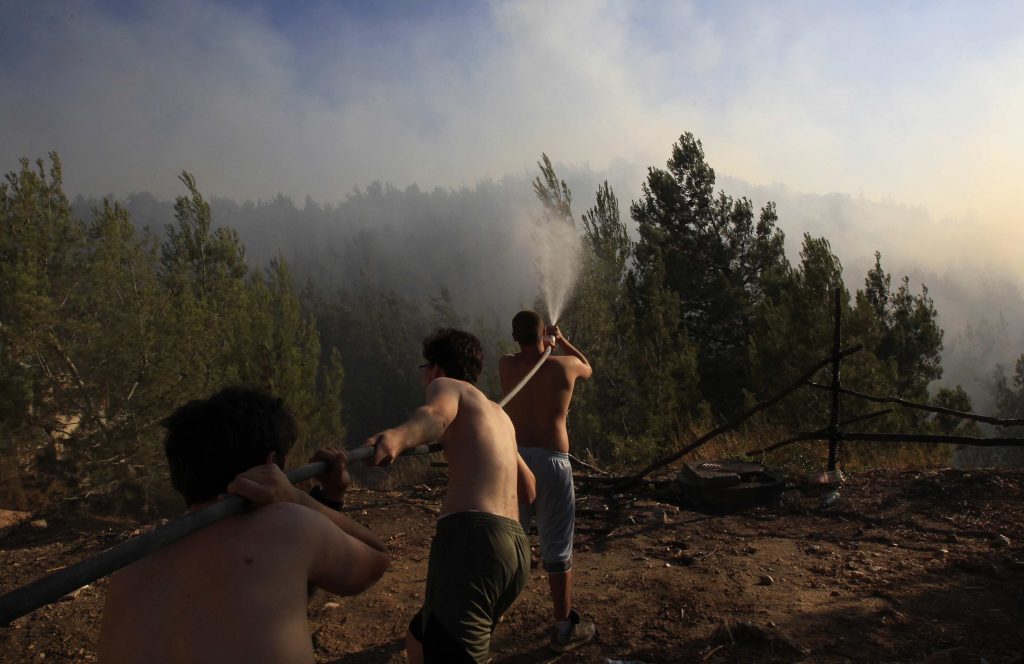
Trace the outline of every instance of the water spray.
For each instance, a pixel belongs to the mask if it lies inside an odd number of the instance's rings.
[[[559,319],[567,302],[572,294],[581,265],[582,246],[581,239],[574,225],[565,223],[548,223],[537,229],[534,237],[535,265],[540,277],[540,289],[550,317],[554,322]]]

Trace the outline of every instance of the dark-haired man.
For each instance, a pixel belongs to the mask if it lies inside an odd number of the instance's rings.
[[[592,369],[585,356],[566,340],[557,326],[545,327],[542,318],[535,311],[523,310],[513,318],[513,338],[520,346],[520,352],[499,359],[499,375],[504,393],[511,391],[538,362],[548,346],[559,346],[567,355],[550,355],[529,382],[505,407],[515,427],[520,454],[536,477],[537,499],[533,505],[523,504],[521,510],[522,528],[527,529],[531,518],[535,513],[543,565],[548,576],[555,621],[550,637],[551,647],[558,652],[570,650],[590,641],[595,633],[594,622],[582,618],[572,607],[572,554],[575,514],[575,497],[569,457],[569,442],[566,425],[568,410],[576,380],[590,378]]]
[[[212,504],[226,488],[262,507],[226,518],[127,567],[112,577],[107,594],[98,648],[100,662],[314,662],[306,612],[309,584],[340,595],[354,595],[375,584],[389,563],[382,542],[366,528],[293,487],[280,468],[296,438],[296,424],[279,399],[245,388],[228,388],[205,400],[193,401],[175,411],[167,421],[166,451],[174,487],[182,494],[190,512]],[[332,468],[320,478],[322,499],[339,506],[349,482],[344,452],[320,449],[315,458],[329,462]]]
[[[449,465],[448,488],[431,546],[423,607],[411,621],[406,639],[409,662],[445,663],[487,662],[491,634],[499,619],[526,585],[529,562],[529,545],[517,519],[519,500],[533,500],[533,477],[516,451],[514,427],[505,412],[474,386],[483,364],[481,344],[474,335],[454,329],[439,329],[424,341],[421,371],[427,400],[406,422],[372,436],[366,443],[376,447],[373,463],[387,466],[406,449],[435,440],[442,443]]]

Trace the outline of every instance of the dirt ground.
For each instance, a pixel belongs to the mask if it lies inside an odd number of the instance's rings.
[[[491,652],[496,663],[714,662],[1024,662],[1024,472],[934,469],[908,472],[874,471],[851,476],[835,504],[822,508],[817,500],[787,491],[780,503],[727,516],[692,511],[649,487],[628,496],[596,492],[581,481],[575,566],[578,608],[597,622],[597,638],[579,651],[558,656],[548,650],[549,603],[543,571],[532,569],[529,585],[495,632]],[[317,593],[310,602],[309,625],[318,661],[343,663],[403,662],[403,632],[422,595],[429,542],[445,482],[440,474],[430,482],[398,490],[352,491],[348,510],[388,540],[395,562],[375,588],[353,599]],[[27,522],[9,528],[0,539],[1,593],[128,538],[146,525],[97,519],[50,517],[45,524]],[[92,662],[106,584],[101,580],[0,630],[0,662]]]

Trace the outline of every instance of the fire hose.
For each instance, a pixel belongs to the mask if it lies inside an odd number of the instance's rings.
[[[230,495],[207,507],[179,518],[159,528],[126,541],[98,554],[0,596],[0,625],[7,626],[14,620],[43,606],[57,601],[66,595],[195,532],[233,515],[241,513],[248,507],[249,501],[237,495]],[[317,461],[287,471],[286,475],[291,483],[295,484],[321,475],[330,468],[327,462]],[[503,408],[535,374],[552,351],[549,346],[528,374],[498,403]],[[401,456],[421,455],[441,451],[441,443],[421,444],[405,450]],[[374,447],[362,446],[347,451],[349,463],[373,457]]]

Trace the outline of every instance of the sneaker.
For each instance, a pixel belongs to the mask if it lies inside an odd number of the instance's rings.
[[[564,635],[560,633],[557,626],[552,627],[551,642],[551,649],[556,652],[565,652],[573,650],[591,641],[595,635],[596,629],[595,623],[590,620],[583,620],[575,610],[570,610],[570,616],[571,626],[569,632]]]

